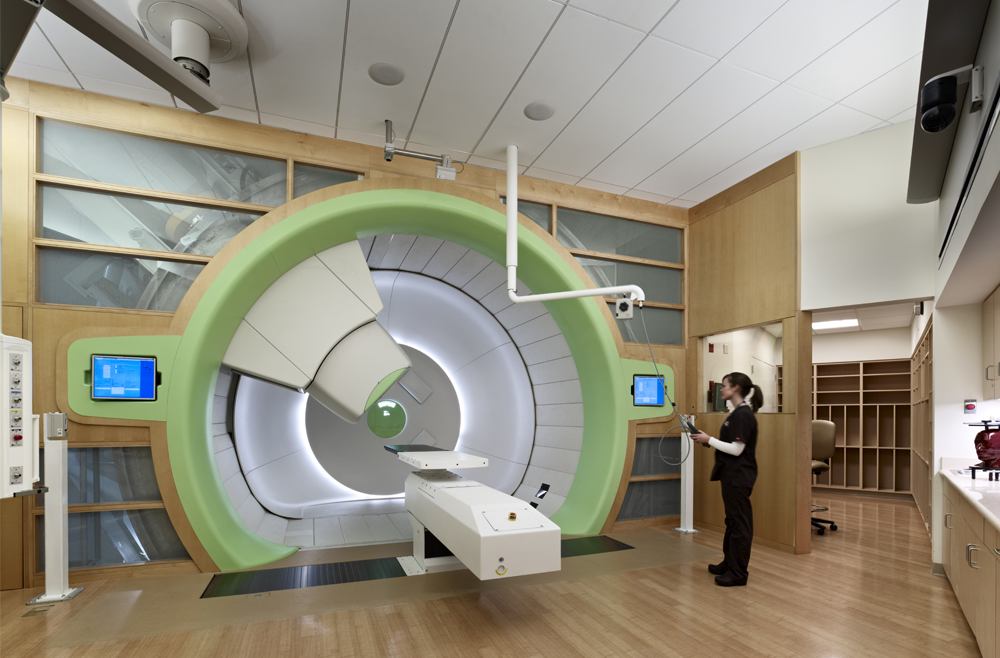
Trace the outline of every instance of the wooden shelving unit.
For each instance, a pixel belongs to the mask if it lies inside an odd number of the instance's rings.
[[[931,320],[911,360],[912,416],[911,490],[918,508],[926,524],[931,522],[931,465],[933,461],[933,435],[934,417],[933,394],[933,360],[932,343],[933,329]]]
[[[777,379],[776,392],[777,398],[776,405],[778,414],[783,412],[783,366],[778,365],[777,368]]]
[[[901,493],[911,493],[911,360],[906,360],[813,364],[813,419],[832,421],[836,427],[836,448],[830,471],[814,478],[814,486],[819,487]]]

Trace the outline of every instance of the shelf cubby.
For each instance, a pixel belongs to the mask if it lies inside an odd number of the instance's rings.
[[[831,486],[843,487],[845,483],[845,448],[837,448],[831,461],[830,480]]]
[[[846,428],[846,445],[851,446],[861,446],[861,407],[857,406],[845,406]]]
[[[910,440],[911,416],[911,408],[908,406],[897,406],[895,409],[895,446],[898,448],[909,448],[911,444]]]
[[[816,377],[851,375],[857,375],[861,373],[860,363],[833,363],[829,364],[815,364]]]
[[[878,461],[878,489],[881,491],[893,491],[895,483],[894,460],[894,454],[895,450],[889,449],[881,449],[877,451]]]
[[[897,374],[895,375],[866,375],[864,378],[864,391],[907,390],[911,389],[911,376],[908,374]]]
[[[860,488],[861,484],[861,448],[847,448],[845,451],[845,487],[850,488]]]
[[[895,446],[895,426],[894,407],[887,405],[881,405],[877,407],[878,413],[878,447],[891,448]]]
[[[905,390],[883,391],[867,391],[863,392],[863,404],[872,404],[876,405],[887,404],[910,404],[910,389]]]
[[[862,450],[862,489],[878,490],[878,457],[879,451],[876,449],[867,449]]]
[[[845,440],[845,433],[846,427],[844,411],[846,409],[842,406],[835,406],[830,408],[831,415],[830,420],[835,424],[835,446],[842,446],[846,445]]]
[[[864,375],[875,374],[909,374],[911,370],[909,360],[897,360],[895,361],[875,361],[862,363]]]
[[[840,376],[836,377],[817,377],[816,382],[816,392],[852,392],[861,390],[861,384],[860,377],[856,376]]]
[[[876,447],[878,444],[878,418],[877,407],[871,406],[861,407],[862,425],[862,444],[867,447]]]
[[[816,392],[816,404],[836,405],[858,404],[860,392]]]
[[[911,455],[910,450],[901,450],[897,449],[895,452],[895,480],[894,489],[897,491],[911,491],[910,459]]]

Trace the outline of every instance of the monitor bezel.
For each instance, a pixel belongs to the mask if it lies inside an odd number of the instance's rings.
[[[157,367],[157,357],[151,356],[115,355],[103,354],[91,354],[91,378],[90,376],[91,400],[100,401],[128,402],[151,401],[157,401],[158,384],[157,379],[158,372]],[[96,383],[96,359],[110,359],[136,361],[153,361],[153,397],[103,397],[95,395]]]

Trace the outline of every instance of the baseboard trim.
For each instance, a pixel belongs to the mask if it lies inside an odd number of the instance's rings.
[[[932,563],[932,574],[936,576],[947,577],[943,564],[939,563]]]

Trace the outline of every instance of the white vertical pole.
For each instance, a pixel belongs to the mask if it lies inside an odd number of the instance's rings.
[[[45,540],[45,592],[26,604],[34,605],[64,601],[74,598],[83,588],[70,588],[68,584],[68,462],[68,449],[66,425],[66,414],[49,413],[43,416],[45,441],[44,448],[46,497],[44,518]]]
[[[695,445],[687,432],[683,432],[681,439],[681,452],[682,456],[685,442],[691,447],[687,459],[683,460],[681,467],[681,495],[680,526],[676,530],[683,533],[695,533],[700,532],[693,527],[693,497],[694,469],[694,453]],[[689,415],[692,425],[695,417]]]

